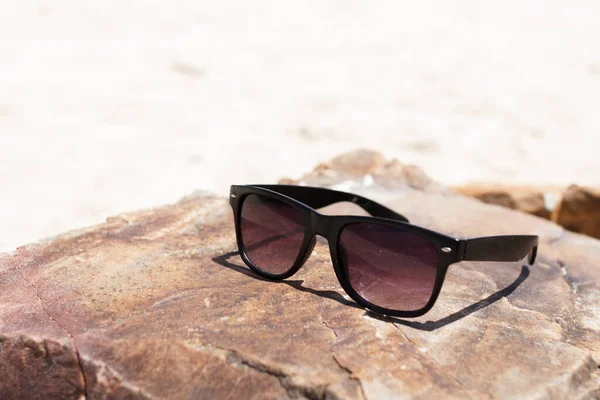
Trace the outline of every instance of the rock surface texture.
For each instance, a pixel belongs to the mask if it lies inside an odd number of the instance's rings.
[[[511,233],[539,234],[542,240],[537,264],[528,268],[519,263],[460,263],[451,267],[437,305],[425,316],[412,320],[378,317],[359,308],[343,294],[333,273],[326,243],[319,242],[307,264],[294,276],[283,282],[268,282],[253,275],[237,256],[231,211],[225,198],[198,194],[173,205],[109,218],[107,223],[23,247],[9,255],[0,256],[0,398],[5,399],[142,399],[339,398],[374,399],[397,398],[488,398],[587,399],[600,398],[600,241],[568,232],[547,220],[485,204],[456,194],[427,179],[420,171],[387,161],[375,153],[357,152],[339,158],[303,178],[306,184],[326,184],[364,194],[389,205],[410,218],[413,223],[462,237]]]

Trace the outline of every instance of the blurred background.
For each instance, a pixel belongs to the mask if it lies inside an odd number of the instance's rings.
[[[365,147],[420,167],[442,183],[495,182],[544,185],[600,185],[600,1],[426,1],[422,2],[308,1],[297,2],[191,1],[4,1],[0,17],[0,252],[70,229],[104,221],[108,215],[174,201],[199,188],[225,195],[231,183],[273,182],[282,177],[296,177],[346,150]]]

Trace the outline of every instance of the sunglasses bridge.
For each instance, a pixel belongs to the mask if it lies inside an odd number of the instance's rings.
[[[310,221],[311,230],[313,235],[319,235],[327,239],[331,237],[332,230],[335,217],[319,214],[315,212],[311,212]]]

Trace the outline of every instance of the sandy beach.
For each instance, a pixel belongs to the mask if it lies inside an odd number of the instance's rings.
[[[63,231],[101,222],[109,215],[175,201],[198,188],[224,194],[231,183],[273,182],[282,177],[296,177],[344,151],[365,147],[420,167],[437,180],[450,185],[475,181],[552,185],[581,184],[600,186],[600,1],[569,2],[519,1],[489,2],[460,1],[367,3],[355,1],[259,2],[251,6],[242,1],[205,3],[190,1],[158,2],[81,2],[70,0],[55,4],[38,1],[3,2],[0,25],[0,252]]]

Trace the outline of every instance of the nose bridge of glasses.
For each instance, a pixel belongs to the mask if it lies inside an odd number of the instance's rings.
[[[311,228],[313,233],[321,236],[325,238],[329,238],[330,236],[331,230],[333,226],[333,217],[313,212],[311,215]]]

